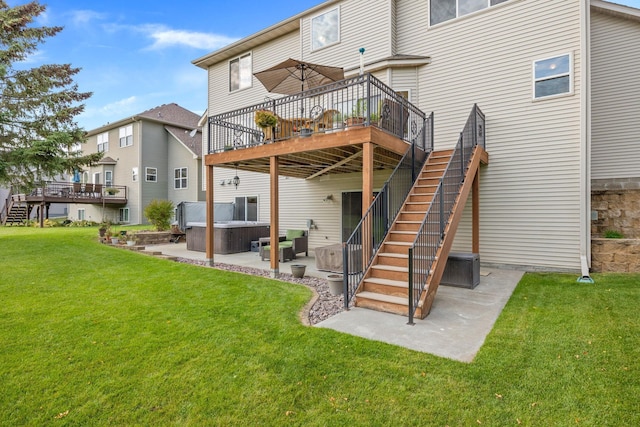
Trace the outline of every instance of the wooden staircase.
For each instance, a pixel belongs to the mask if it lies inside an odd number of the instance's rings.
[[[414,241],[427,212],[442,177],[455,150],[444,150],[431,153],[390,230],[366,273],[355,297],[356,306],[408,316],[408,293],[409,261],[408,251]],[[444,237],[440,242],[435,263],[432,267],[427,284],[415,314],[419,318],[423,318],[428,314],[443,272],[465,202],[470,192],[473,181],[481,159],[487,155],[481,148],[476,147],[454,206],[445,229]]]
[[[29,210],[28,206],[26,202],[26,196],[23,194],[19,194],[15,195],[12,195],[9,199],[6,216],[3,217],[2,225],[12,224],[20,224],[24,222],[28,219],[29,214]]]

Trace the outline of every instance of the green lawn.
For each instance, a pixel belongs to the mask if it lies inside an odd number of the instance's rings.
[[[595,275],[596,285],[576,283],[576,275],[526,274],[473,363],[466,364],[301,324],[296,315],[312,295],[306,288],[287,283],[166,261],[98,244],[96,228],[0,228],[0,425],[68,425],[81,426],[130,425],[319,425],[552,426],[640,425],[638,397],[640,393],[640,275]]]

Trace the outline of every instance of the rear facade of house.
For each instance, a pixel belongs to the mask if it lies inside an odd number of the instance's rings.
[[[433,111],[435,150],[454,147],[472,106],[476,103],[486,115],[486,148],[491,162],[480,170],[480,260],[485,264],[548,270],[584,271],[590,262],[591,226],[591,179],[639,181],[637,167],[640,151],[638,122],[640,91],[634,76],[640,64],[635,54],[640,46],[640,15],[637,10],[600,1],[572,0],[558,1],[526,0],[347,0],[329,1],[193,62],[208,71],[209,116],[249,106],[280,95],[268,93],[252,75],[290,57],[344,68],[346,77],[359,74],[360,48],[365,48],[363,68],[428,114]],[[308,180],[280,177],[280,229],[309,227],[310,249],[346,241],[361,197],[361,174],[345,175],[328,175]],[[215,168],[215,202],[258,203],[257,215],[247,220],[269,221],[269,175]],[[471,208],[467,205],[452,250],[469,253],[472,239]],[[380,169],[374,176],[374,188],[380,188],[392,171]],[[236,187],[227,184],[238,173],[241,183]],[[207,149],[206,134],[203,138],[204,154]]]

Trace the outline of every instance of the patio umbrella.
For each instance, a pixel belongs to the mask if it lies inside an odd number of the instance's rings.
[[[268,91],[283,94],[294,94],[309,89],[340,80],[344,79],[344,68],[314,64],[290,58],[268,69],[253,74],[265,87]]]

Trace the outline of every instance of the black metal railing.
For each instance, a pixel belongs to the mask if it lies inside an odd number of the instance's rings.
[[[427,157],[433,146],[433,114],[431,112],[420,132],[427,137],[412,144],[371,204],[369,208],[351,235],[343,245],[343,275],[344,305],[347,309],[365,273],[393,223],[421,170]],[[424,151],[426,146],[429,151]]]
[[[48,182],[44,182],[26,195],[27,201],[31,202],[40,200],[47,201],[56,201],[57,198],[61,203],[65,202],[70,203],[76,202],[81,203],[122,203],[127,201],[128,197],[128,186],[82,183]]]
[[[413,317],[436,259],[436,255],[444,237],[444,233],[453,207],[457,198],[467,170],[472,153],[476,145],[485,146],[485,116],[475,104],[463,130],[460,134],[458,142],[444,174],[438,186],[424,220],[409,251],[409,324],[413,324]]]
[[[306,136],[316,133],[329,133],[357,126],[375,126],[393,134],[410,143],[416,142],[422,150],[429,151],[432,147],[426,147],[427,136],[424,131],[425,114],[412,104],[369,73],[276,99],[270,99],[262,103],[209,117],[208,153],[214,153],[236,149],[246,148],[271,142]],[[263,111],[274,116],[271,124],[261,127],[256,122],[256,113]]]

